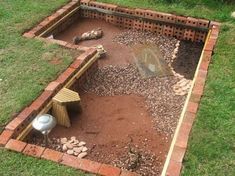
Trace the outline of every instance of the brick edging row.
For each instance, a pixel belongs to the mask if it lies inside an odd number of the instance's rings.
[[[19,152],[29,156],[36,157],[36,158],[50,160],[56,162],[56,163],[68,166],[91,173],[97,174],[105,176],[137,176],[137,174],[123,170],[113,166],[105,164],[103,164],[93,161],[86,159],[79,159],[76,157],[60,152],[47,148],[31,144],[28,144],[24,142],[18,140],[12,139],[10,139],[7,143],[5,147],[7,149],[13,151]]]
[[[200,64],[198,67],[194,80],[195,80],[194,84],[192,88],[192,91],[188,98],[189,98],[188,104],[186,104],[186,108],[182,118],[182,120],[178,128],[178,133],[175,133],[175,135],[171,145],[172,149],[172,153],[168,153],[169,161],[165,163],[165,173],[163,169],[163,171],[162,176],[164,175],[171,176],[178,176],[180,175],[183,163],[184,156],[186,152],[188,143],[189,136],[198,110],[201,98],[203,96],[204,88],[208,71],[209,66],[218,37],[219,33],[220,25],[219,23],[215,23],[212,27],[211,31],[205,44],[203,50]]]

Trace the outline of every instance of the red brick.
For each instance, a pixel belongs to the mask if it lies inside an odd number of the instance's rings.
[[[211,21],[210,24],[211,29],[213,26],[214,26],[219,28],[221,25],[221,23],[215,21]]]
[[[2,146],[6,145],[6,144],[10,139],[13,135],[14,132],[12,130],[8,130],[6,129],[1,133],[0,138],[0,146]]]
[[[190,17],[187,17],[187,20],[186,25],[191,26],[197,26],[198,24],[198,19]]]
[[[187,17],[181,16],[176,16],[176,20],[175,20],[177,24],[185,24],[187,21]]]
[[[65,48],[68,43],[64,41],[53,39],[49,39],[50,42],[56,44],[63,46],[65,46]]]
[[[80,169],[88,172],[97,174],[101,166],[101,164],[96,162],[84,159],[81,159],[81,162],[79,168]]]
[[[5,148],[7,148],[7,149],[19,152],[22,152],[27,144],[27,143],[17,140],[13,139],[9,139],[11,140],[6,144]]]
[[[197,25],[198,27],[202,27],[207,28],[209,27],[209,21],[204,19],[196,19],[198,20]]]
[[[27,107],[17,115],[17,118],[25,120],[31,117],[36,115],[35,111],[32,109],[28,107]]]
[[[164,21],[164,16],[165,18],[166,13],[156,12],[155,17],[155,19],[159,20]]]
[[[156,12],[151,10],[145,10],[145,17],[149,19],[154,19],[156,14]]]
[[[90,1],[91,0],[82,0],[80,1],[81,5],[88,5]]]
[[[184,40],[187,40],[194,41],[195,35],[195,31],[191,29],[185,29],[184,36]]]
[[[67,68],[57,79],[56,81],[62,84],[62,85],[66,83],[68,80],[69,79],[75,74],[75,69],[73,68]]]
[[[45,90],[30,106],[30,108],[36,111],[38,111],[49,101],[53,94],[53,92]]]
[[[80,47],[78,45],[70,44],[72,43],[67,43],[65,47],[72,49],[78,49]]]
[[[175,15],[171,14],[165,14],[164,17],[164,21],[169,22],[175,23],[177,17]]]
[[[203,86],[199,84],[195,84],[193,88],[193,91],[191,91],[195,94],[199,95],[203,95],[204,86]]]
[[[27,145],[24,150],[23,153],[27,155],[40,158],[42,154],[45,149],[45,147],[37,146],[38,145],[27,144]]]
[[[183,148],[178,146],[174,146],[174,148],[172,152],[171,159],[172,160],[176,161],[177,162],[182,162],[186,151],[186,148]]]
[[[121,172],[121,170],[119,168],[111,166],[111,165],[102,164],[101,166],[98,174],[105,176],[119,176]]]
[[[209,61],[210,62],[212,55],[212,51],[204,51],[202,61]]]
[[[127,170],[122,170],[121,175],[119,176],[141,176],[138,174],[133,172],[125,171]]]
[[[135,15],[141,17],[145,17],[145,15],[146,11],[142,9],[137,9],[139,8],[135,9]]]
[[[188,112],[196,113],[198,108],[198,103],[191,102],[189,101],[187,109]]]
[[[192,102],[199,103],[201,99],[202,95],[196,94],[192,92],[191,96],[190,97],[190,101]]]
[[[213,39],[217,39],[219,34],[219,28],[217,26],[213,26],[211,31],[210,38]]]
[[[199,69],[197,77],[199,78],[206,79],[207,75],[207,71]]]
[[[77,69],[80,67],[83,61],[82,59],[76,59],[70,66],[70,68]]]
[[[49,83],[47,87],[45,89],[46,91],[50,91],[54,92],[55,91],[61,87],[61,84],[58,82],[54,81],[50,83]]]
[[[35,34],[33,35],[38,35],[42,29],[44,27],[40,25],[35,26],[32,30],[31,28],[30,33]]]
[[[215,47],[216,41],[215,39],[209,39],[207,43],[206,42],[204,50],[207,51],[213,51],[214,47]]]
[[[181,125],[178,135],[176,139],[176,141],[175,145],[183,148],[187,148],[188,140],[189,136],[192,126],[192,124],[186,123],[183,122]]]
[[[207,34],[207,32],[200,31],[196,31],[195,34],[194,41],[199,42],[205,42]]]
[[[27,38],[31,38],[35,37],[35,34],[34,34],[30,32],[26,32],[28,33],[24,33],[23,36]]]
[[[67,154],[63,154],[61,162],[61,164],[65,164],[64,165],[72,167],[78,169],[80,168],[81,160],[74,156],[69,155]]]
[[[171,160],[169,163],[166,174],[166,176],[180,176],[181,169],[182,165],[183,164],[175,161],[173,161]]]
[[[188,124],[192,125],[196,117],[197,116],[193,113],[187,112],[187,110],[184,116],[183,122],[186,124]]]
[[[206,81],[207,80],[203,78],[198,76],[197,78],[196,76],[195,84],[196,84],[200,85],[204,87]]]
[[[60,162],[62,158],[63,154],[63,153],[53,150],[46,148],[48,149],[45,149],[41,157],[45,159],[50,160],[57,162]]]
[[[4,128],[10,130],[15,131],[17,127],[21,125],[24,120],[25,119],[21,119],[16,117],[17,118],[15,118],[8,124],[6,124],[8,125]]]

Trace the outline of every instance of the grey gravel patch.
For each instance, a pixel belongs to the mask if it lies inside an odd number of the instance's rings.
[[[185,100],[186,96],[176,96],[172,87],[179,81],[179,78],[173,76],[169,77],[160,78],[156,77],[146,78],[142,78],[139,73],[136,65],[130,64],[126,66],[112,66],[112,65],[101,68],[97,71],[95,75],[90,78],[83,86],[83,91],[87,92],[91,92],[96,94],[100,96],[106,96],[125,95],[136,94],[145,97],[146,106],[148,110],[153,117],[153,121],[157,130],[164,133],[168,135],[173,135],[175,129]]]
[[[146,32],[131,30],[127,30],[129,31],[123,32],[113,38],[113,41],[119,43],[119,44],[123,44],[128,46],[132,46],[136,44],[143,44],[147,43],[150,44],[154,44],[158,46],[166,62],[169,64],[172,62],[172,55],[176,45],[179,40],[175,39],[177,38],[162,36],[164,35],[157,35],[151,32]]]

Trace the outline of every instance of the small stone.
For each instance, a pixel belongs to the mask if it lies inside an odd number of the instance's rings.
[[[75,141],[76,139],[75,135],[74,137],[73,135],[71,138],[71,141]]]
[[[81,153],[83,149],[83,147],[75,147],[74,149],[73,147],[73,151],[77,153]]]
[[[66,145],[64,144],[62,148],[62,152],[63,150],[64,152],[68,150],[66,149],[68,149]]]
[[[87,157],[87,152],[83,152],[79,154],[78,157],[79,159],[80,157],[80,159],[85,157],[86,155]]]
[[[82,152],[85,152],[89,149],[87,147],[83,147],[82,150]]]
[[[74,151],[72,150],[67,150],[67,154],[72,155],[73,155]]]
[[[87,145],[85,144],[87,143],[82,141],[81,142],[80,141],[78,145],[79,147],[82,146]]]
[[[75,145],[76,145],[80,142],[78,140],[74,140],[73,143]]]
[[[74,151],[73,155],[78,156],[79,153],[75,152]]]
[[[61,138],[60,140],[61,144],[65,144],[67,142],[67,138]]]
[[[73,147],[73,145],[72,144],[67,142],[65,145],[66,145],[68,149],[72,149]]]
[[[235,18],[235,11],[231,13],[231,17],[234,18]]]

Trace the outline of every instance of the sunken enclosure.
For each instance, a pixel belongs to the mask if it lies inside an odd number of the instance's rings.
[[[79,159],[83,158],[101,165],[101,169],[103,164],[112,165],[112,170],[120,173],[122,169],[141,175],[153,176],[160,175],[163,171],[165,162],[169,162],[175,141],[172,139],[176,138],[184,116],[191,101],[199,103],[202,93],[197,93],[198,88],[194,91],[196,76],[201,74],[199,64],[203,62],[203,53],[210,49],[211,45],[203,47],[213,27],[213,22],[207,20],[181,16],[142,9],[135,9],[91,1],[85,0],[81,1],[72,1],[36,26],[23,36],[59,44],[72,50],[78,50],[82,52],[74,61],[55,81],[51,82],[40,96],[19,114],[27,114],[24,121],[20,122],[14,131],[13,138],[24,142],[31,146],[39,146],[63,153],[62,163],[69,165],[63,158],[69,155]],[[39,117],[43,114],[49,114],[53,116],[57,123],[55,127],[43,132],[35,128],[39,124],[45,124],[50,122],[50,116]],[[100,169],[78,168],[101,175],[109,175]],[[204,84],[202,81],[199,88],[203,89]],[[10,128],[14,120],[5,128]],[[27,154],[27,145],[23,152]],[[196,110],[191,108],[190,112]],[[41,157],[48,159],[45,155]]]

